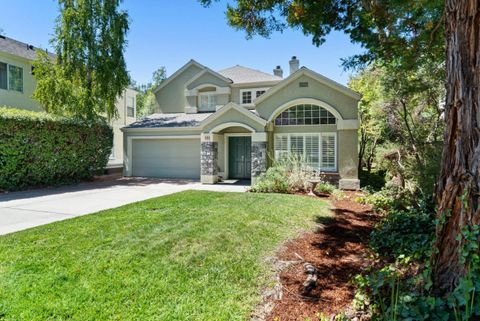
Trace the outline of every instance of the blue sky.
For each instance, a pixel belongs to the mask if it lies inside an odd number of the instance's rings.
[[[161,66],[166,66],[168,76],[192,58],[214,70],[218,70],[239,64],[271,73],[275,65],[281,65],[284,70],[284,75],[288,75],[288,61],[294,54],[299,58],[301,64],[343,84],[347,84],[349,73],[343,70],[340,59],[361,52],[361,48],[351,43],[346,35],[336,32],[329,35],[325,44],[318,48],[311,44],[311,39],[298,30],[291,30],[275,34],[269,39],[259,37],[249,40],[245,38],[244,32],[235,30],[227,25],[225,14],[225,3],[216,3],[210,8],[204,8],[195,0],[124,0],[123,6],[129,13],[131,21],[126,52],[127,67],[133,79],[140,83],[149,82],[154,70]],[[57,1],[51,0],[0,0],[2,11],[0,26],[6,36],[40,47],[49,47],[49,40],[53,33],[55,19],[58,13]]]

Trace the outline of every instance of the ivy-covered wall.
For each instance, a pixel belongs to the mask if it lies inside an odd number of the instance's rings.
[[[0,107],[0,189],[9,191],[41,186],[67,184],[90,179],[105,168],[112,148],[113,134],[112,130],[106,121],[88,122],[55,116],[44,113],[34,112],[4,107]]]

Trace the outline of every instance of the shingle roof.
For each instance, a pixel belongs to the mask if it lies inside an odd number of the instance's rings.
[[[239,84],[244,83],[264,82],[273,81],[271,82],[277,81],[281,81],[282,79],[281,77],[266,73],[261,71],[238,65],[232,67],[218,71],[218,73],[230,79],[235,83]]]
[[[29,60],[34,60],[36,55],[35,49],[38,49],[33,46],[26,43],[21,42],[4,36],[0,36],[0,52],[4,52],[13,55],[22,57]],[[55,57],[51,53],[50,56]]]
[[[197,126],[205,119],[214,113],[198,113],[194,114],[178,113],[167,113],[163,114],[153,114],[144,119],[131,124],[125,128],[161,128],[184,127],[193,127]]]

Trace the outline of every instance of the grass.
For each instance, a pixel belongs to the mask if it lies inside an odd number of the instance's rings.
[[[269,285],[270,273],[264,257],[272,254],[279,245],[302,229],[311,227],[315,220],[330,215],[325,203],[314,199],[292,195],[188,191],[125,206],[0,237],[0,320],[240,320],[246,319],[259,300],[262,288]]]

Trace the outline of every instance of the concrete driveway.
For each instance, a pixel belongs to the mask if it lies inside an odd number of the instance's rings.
[[[187,190],[204,190],[228,192],[243,192],[247,189],[245,185],[226,184],[222,185],[203,185],[196,181],[141,178],[119,178],[108,181],[87,183],[70,186],[0,194],[0,235],[6,234],[49,223],[97,212],[103,210],[117,207],[134,202]]]

